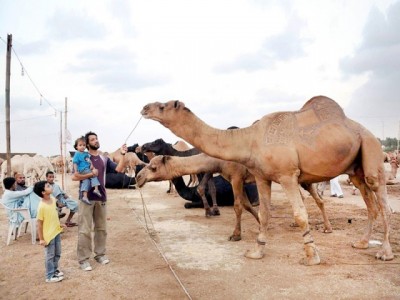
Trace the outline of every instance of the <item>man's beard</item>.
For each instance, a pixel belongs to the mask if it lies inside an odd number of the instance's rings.
[[[90,145],[89,143],[89,149],[92,150],[98,150],[100,148],[100,144],[98,143],[94,145]]]

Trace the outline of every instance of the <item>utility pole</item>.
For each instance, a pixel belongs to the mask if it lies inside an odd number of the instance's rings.
[[[66,149],[67,131],[67,97],[65,97],[65,108],[64,115],[65,119],[64,124],[64,134],[63,145],[64,149],[63,164],[63,175],[62,173],[63,178],[63,182],[65,181],[65,177],[67,169],[67,163]],[[66,193],[67,191],[67,184],[65,184],[65,185],[63,188]]]
[[[60,111],[60,151],[62,162],[63,160],[63,143],[62,126],[62,111]],[[62,173],[62,189],[64,189],[64,177]]]
[[[400,137],[400,120],[399,122],[399,127],[397,141],[397,155],[399,153],[399,149]]]
[[[7,38],[7,43],[6,66],[6,78],[5,97],[5,101],[6,123],[6,149],[7,169],[7,176],[11,176],[11,155],[10,128],[10,73],[11,58],[12,44],[12,35],[8,33]]]

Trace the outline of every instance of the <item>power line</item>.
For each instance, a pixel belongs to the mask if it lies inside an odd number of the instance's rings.
[[[11,48],[16,57],[20,64],[22,69],[22,75],[26,74],[30,81],[39,95],[40,97],[40,103],[43,100],[52,108],[55,110],[55,113],[60,112],[62,111],[57,109],[50,103],[50,101],[44,97],[35,83],[32,79],[28,72],[26,68],[23,64],[21,60],[18,55],[13,46],[11,46]],[[0,40],[1,40],[7,45],[6,41],[0,36]]]
[[[13,120],[11,123],[24,121],[29,120],[42,118],[46,118],[51,116],[52,117],[57,116],[54,114],[49,114],[51,115],[40,116],[28,118],[23,119]],[[5,123],[5,121],[0,121],[0,125],[1,124]]]

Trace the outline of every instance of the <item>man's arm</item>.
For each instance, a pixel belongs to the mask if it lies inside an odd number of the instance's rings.
[[[28,187],[27,189],[20,191],[10,191],[7,193],[7,197],[4,197],[3,202],[5,204],[9,204],[7,203],[13,202],[16,200],[29,194],[33,191],[33,187]]]
[[[127,152],[127,148],[126,144],[123,144],[120,149],[121,157],[120,161],[119,162],[115,169],[116,171],[120,173],[124,173],[126,167],[127,161],[125,159],[125,155]]]
[[[73,176],[70,178],[74,181],[80,181],[86,179],[87,179],[98,176],[98,172],[97,169],[93,169],[91,173],[83,174],[77,173],[79,172],[74,172]]]

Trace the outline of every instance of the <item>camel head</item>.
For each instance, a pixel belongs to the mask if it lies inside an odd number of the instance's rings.
[[[165,126],[172,123],[176,121],[176,112],[184,110],[190,112],[189,108],[186,108],[184,103],[177,100],[172,100],[165,103],[156,102],[147,104],[143,108],[141,112],[142,116],[147,119],[151,119],[159,122]]]
[[[153,152],[158,153],[166,143],[162,138],[161,138],[152,142],[146,143],[141,146],[141,150],[143,153],[146,152]]]
[[[171,156],[165,155],[160,155],[154,157],[136,176],[136,182],[139,187],[144,186],[146,182],[168,180],[173,178],[171,173],[166,167],[167,162],[171,159]]]

